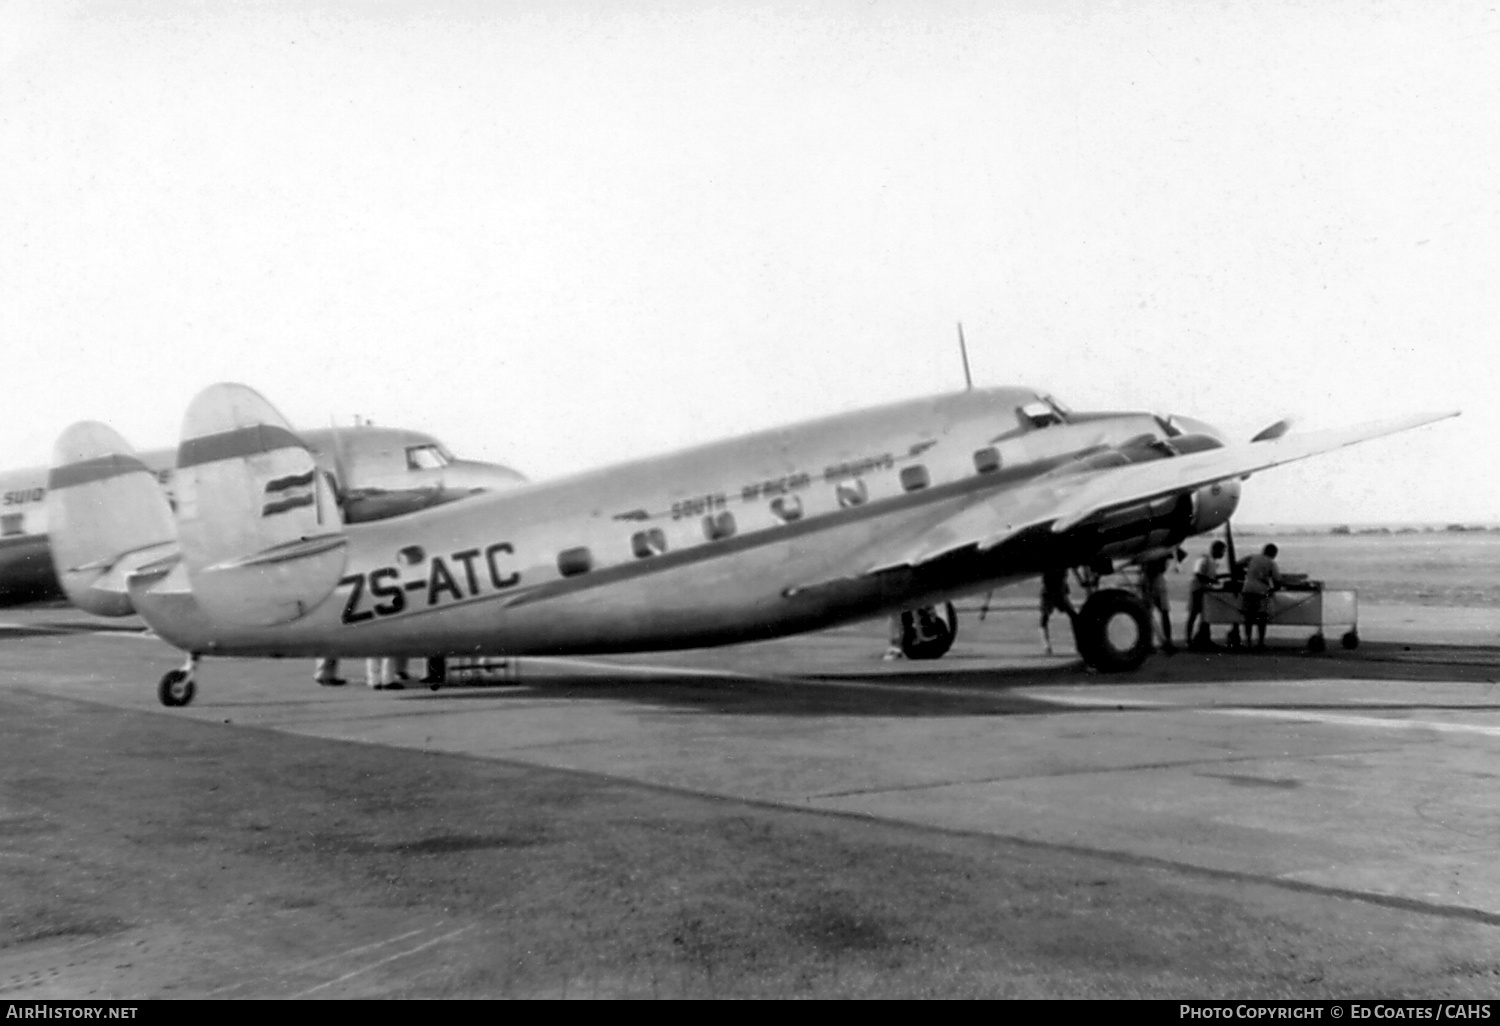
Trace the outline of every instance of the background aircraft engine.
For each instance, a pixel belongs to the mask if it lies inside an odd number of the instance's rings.
[[[1190,523],[1190,535],[1196,535],[1210,531],[1226,523],[1234,513],[1240,500],[1241,482],[1237,479],[1229,479],[1198,489],[1192,496],[1192,513]]]

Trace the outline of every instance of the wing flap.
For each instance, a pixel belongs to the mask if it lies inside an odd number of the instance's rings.
[[[867,572],[874,573],[904,568],[914,568],[968,549],[983,551],[1028,528],[1047,523],[1067,496],[1080,485],[1078,481],[1046,479],[982,498],[925,531],[916,541],[902,548],[888,549],[888,555],[870,567]]]

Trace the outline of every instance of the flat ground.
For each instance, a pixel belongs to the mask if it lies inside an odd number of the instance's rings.
[[[1408,604],[1364,607],[1360,649],[1306,656],[1299,631],[1269,655],[1177,654],[1124,677],[1093,677],[1068,659],[1037,656],[1030,596],[1004,596],[986,622],[966,613],[959,645],[939,664],[880,664],[881,624],[732,649],[612,660],[523,660],[513,685],[389,693],[313,687],[307,664],[269,661],[205,662],[197,702],[182,711],[157,706],[153,683],[178,657],[160,642],[63,610],[4,610],[0,635],[0,996],[1489,996],[1500,982],[1500,802],[1495,787],[1500,726],[1500,618],[1487,609]]]

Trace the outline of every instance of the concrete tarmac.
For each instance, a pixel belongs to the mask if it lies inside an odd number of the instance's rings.
[[[1259,883],[1500,926],[1500,793],[1491,782],[1500,779],[1500,618],[1490,611],[1398,606],[1362,610],[1362,647],[1309,656],[1289,634],[1268,654],[1192,653],[1155,657],[1136,674],[1115,677],[1086,674],[1074,658],[1039,656],[1032,606],[1016,604],[981,623],[967,612],[953,653],[933,663],[880,662],[884,625],[864,625],[775,642],[717,650],[616,658],[519,660],[517,680],[508,686],[374,692],[357,684],[362,666],[347,661],[348,688],[315,688],[305,661],[204,661],[196,701],[185,709],[163,709],[156,700],[155,681],[181,657],[156,639],[63,609],[0,610],[0,689],[300,735],[570,770],[681,791],[968,834]],[[1059,617],[1057,650],[1067,652],[1069,639]]]

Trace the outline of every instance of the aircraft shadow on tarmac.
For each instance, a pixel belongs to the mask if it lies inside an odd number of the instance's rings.
[[[615,701],[717,715],[805,717],[865,716],[903,717],[1054,715],[1078,710],[1072,707],[988,687],[974,687],[968,693],[952,688],[953,680],[947,677],[914,682],[887,678],[838,680],[803,677],[758,678],[738,675],[657,676],[637,671],[619,674],[547,675],[528,678],[523,670],[519,686],[460,686],[405,694],[402,701],[416,703],[457,699],[496,702],[533,701],[538,698]]]
[[[1179,649],[1173,656],[1155,655],[1135,672],[1103,675],[1085,669],[1080,660],[1030,667],[961,667],[933,663],[887,672],[877,679],[959,686],[1009,687],[1047,685],[1109,685],[1236,682],[1325,679],[1432,680],[1493,683],[1500,677],[1500,647],[1376,642],[1354,651],[1332,650],[1314,654],[1299,646],[1269,645],[1265,651],[1236,650],[1194,651]],[[872,679],[869,673],[853,671],[820,671],[810,677],[829,680]]]
[[[402,696],[405,702],[463,699],[503,703],[537,698],[621,701],[719,715],[912,717],[1054,715],[1092,710],[1016,692],[1031,687],[1200,685],[1312,680],[1363,680],[1428,681],[1492,684],[1500,677],[1500,649],[1379,643],[1356,650],[1311,654],[1297,647],[1273,647],[1264,652],[1187,652],[1155,657],[1135,673],[1102,675],[1086,671],[1078,660],[1030,666],[960,666],[937,664],[759,675],[703,670],[701,675],[655,674],[636,668],[573,675],[555,672],[528,673],[524,658],[516,685],[454,685],[435,692],[415,691]],[[1483,711],[1500,705],[1423,703],[1255,703],[1263,708],[1392,710],[1415,709]]]

